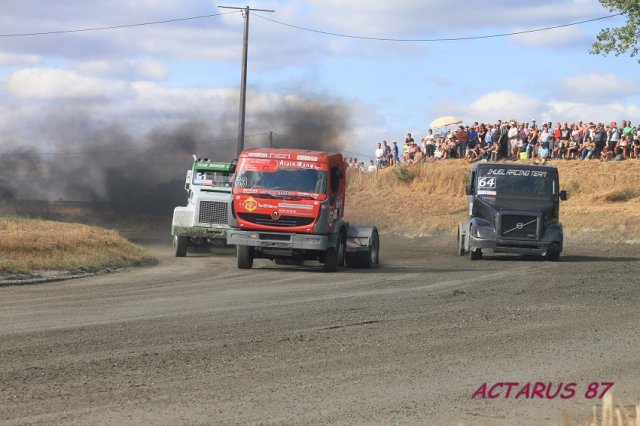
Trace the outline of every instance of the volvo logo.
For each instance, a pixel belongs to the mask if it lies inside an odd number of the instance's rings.
[[[524,225],[523,223],[517,223],[516,226],[516,228],[520,230],[521,229],[525,226]]]
[[[276,209],[276,211],[273,211],[271,215],[274,220],[280,219],[279,218],[279,213]]]

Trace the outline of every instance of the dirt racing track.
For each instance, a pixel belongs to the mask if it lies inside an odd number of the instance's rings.
[[[517,258],[491,257],[472,262],[456,255],[455,238],[409,240],[382,234],[381,268],[373,270],[344,270],[334,274],[321,273],[319,267],[288,267],[257,259],[253,270],[237,271],[234,252],[217,248],[212,254],[191,254],[184,258],[173,258],[170,244],[148,243],[159,264],[124,272],[44,284],[0,287],[0,423],[5,424],[397,424],[481,424],[485,418],[497,425],[562,423],[563,414],[585,421],[599,400],[585,396],[590,383],[613,382],[613,398],[629,410],[640,398],[640,311],[639,307],[640,259],[638,244],[606,244],[568,239],[560,263]],[[523,392],[517,400],[513,394],[538,381],[550,390],[573,383],[574,395],[564,398]],[[494,386],[493,398],[478,396],[478,388]],[[504,388],[494,384],[516,382],[508,398]]]

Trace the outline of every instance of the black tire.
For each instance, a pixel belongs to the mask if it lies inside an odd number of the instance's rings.
[[[339,266],[343,266],[345,261],[345,255],[346,251],[345,242],[345,236],[344,231],[341,231],[338,237],[338,242],[337,247],[333,248],[328,248],[325,253],[324,263],[323,268],[324,272],[336,272]]]
[[[470,248],[469,253],[469,259],[473,261],[478,260],[482,258],[482,253],[481,249],[477,249],[471,250]]]
[[[475,234],[473,226],[469,229],[469,259],[473,261],[478,260],[482,258],[482,253],[481,249],[477,248],[473,248],[471,245],[471,236]]]
[[[188,237],[186,236],[174,236],[174,240],[175,254],[176,257],[185,257],[187,253],[188,245]]]
[[[560,257],[560,250],[556,248],[552,248],[548,249],[545,255],[545,259],[551,261],[555,262],[559,261]]]
[[[379,252],[380,244],[378,232],[374,231],[371,239],[371,243],[367,252],[359,253],[358,263],[358,267],[363,268],[374,268],[378,266],[379,262]]]
[[[464,245],[464,240],[462,236],[459,227],[458,229],[458,233],[457,237],[458,243],[458,255],[460,256],[464,256],[465,252]]]
[[[237,267],[240,269],[251,269],[253,264],[254,256],[253,258],[254,251],[253,247],[244,245],[237,245]]]

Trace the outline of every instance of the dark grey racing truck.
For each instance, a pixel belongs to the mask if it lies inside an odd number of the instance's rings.
[[[544,256],[548,260],[557,261],[563,249],[563,227],[559,220],[559,208],[560,200],[566,200],[567,192],[560,190],[558,172],[556,167],[502,163],[475,163],[466,187],[468,218],[460,222],[458,228],[458,254],[462,256],[468,254],[470,260],[478,260],[486,252]]]

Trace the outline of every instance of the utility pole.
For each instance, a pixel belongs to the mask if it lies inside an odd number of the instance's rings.
[[[273,131],[269,131],[269,147],[272,148],[273,146]]]
[[[274,10],[257,9],[253,9],[248,6],[244,7],[217,6],[220,8],[242,10],[244,21],[244,34],[243,41],[242,64],[239,115],[238,133],[237,152],[237,157],[244,149],[245,117],[246,93],[248,46],[249,20],[249,15],[250,11],[275,12]]]

